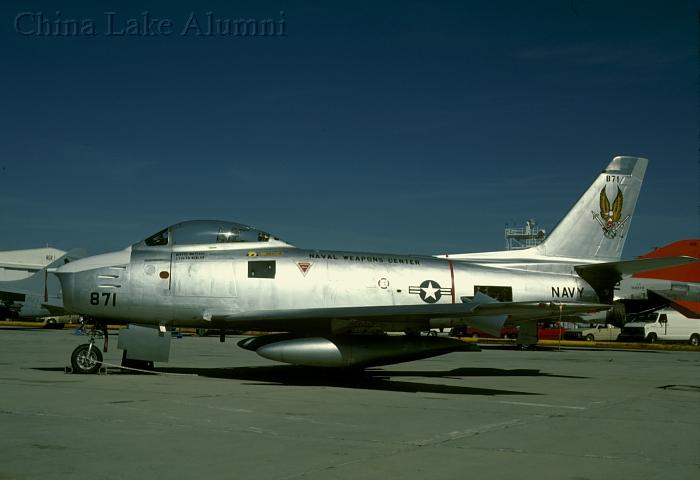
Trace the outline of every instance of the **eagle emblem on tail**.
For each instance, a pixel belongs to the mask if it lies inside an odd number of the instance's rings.
[[[621,221],[624,197],[618,185],[617,194],[611,205],[609,198],[607,197],[605,185],[601,190],[599,198],[600,208],[600,213],[591,212],[600,225],[606,238],[615,238],[629,218],[629,214]]]

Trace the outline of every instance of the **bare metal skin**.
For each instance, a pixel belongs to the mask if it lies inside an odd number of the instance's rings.
[[[559,318],[605,309],[612,298],[612,287],[626,271],[647,267],[619,261],[647,163],[645,159],[616,156],[542,245],[527,250],[438,256],[418,256],[300,249],[252,227],[225,221],[191,221],[173,225],[124,250],[78,260],[57,268],[67,310],[98,319],[147,325],[289,332],[283,340],[262,345],[241,345],[277,360],[311,365],[342,366],[376,362],[377,351],[387,350],[385,362],[413,356],[424,356],[434,347],[411,340],[368,340],[366,336],[397,332],[415,333],[432,328],[471,324],[498,331],[506,321],[522,324],[525,332],[538,319]],[[444,353],[445,345],[435,342],[435,350]]]

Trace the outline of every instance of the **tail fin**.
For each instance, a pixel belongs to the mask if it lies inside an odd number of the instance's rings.
[[[547,238],[538,248],[542,254],[549,256],[584,258],[603,261],[612,261],[620,259],[648,162],[648,159],[626,156],[616,156],[610,163]]]

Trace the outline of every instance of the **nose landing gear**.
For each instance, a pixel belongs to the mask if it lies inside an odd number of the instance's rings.
[[[101,335],[104,336],[104,351],[106,352],[108,348],[108,335],[106,323],[99,322],[95,322],[91,327],[89,331],[89,343],[82,344],[75,348],[71,355],[71,365],[73,373],[86,374],[93,374],[98,372],[102,366],[103,358],[102,353],[96,343],[96,337]]]
[[[71,364],[73,373],[88,374],[97,373],[102,364],[103,358],[102,353],[98,347],[92,343],[87,344],[82,344],[75,348],[71,355]]]

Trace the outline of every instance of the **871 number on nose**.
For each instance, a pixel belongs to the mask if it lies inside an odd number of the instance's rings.
[[[98,305],[102,304],[105,306],[116,306],[116,293],[108,292],[91,292],[90,297],[90,305]],[[100,297],[102,297],[102,302],[100,298]]]

